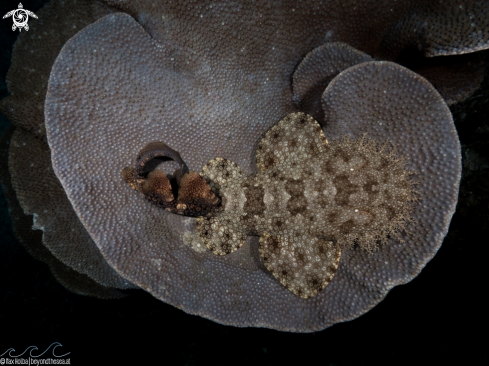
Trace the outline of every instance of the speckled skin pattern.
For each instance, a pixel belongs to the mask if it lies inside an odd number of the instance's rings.
[[[413,182],[408,181],[409,172],[404,170],[400,159],[386,149],[363,137],[357,142],[347,138],[333,142],[329,147],[320,126],[312,117],[302,113],[292,113],[270,129],[260,143],[257,150],[257,164],[261,172],[246,177],[234,163],[222,158],[214,159],[204,167],[201,174],[215,192],[222,200],[223,210],[197,219],[197,226],[199,233],[207,247],[216,254],[221,255],[232,253],[242,245],[247,235],[260,236],[259,254],[267,269],[289,290],[300,297],[307,298],[317,295],[333,278],[340,260],[341,248],[353,248],[354,242],[361,248],[370,251],[379,244],[387,244],[387,235],[398,236],[396,230],[408,222],[409,202],[414,200]]]
[[[390,140],[401,145],[399,154],[408,156],[407,169],[426,173],[420,185],[420,198],[426,201],[412,219],[423,221],[410,229],[411,235],[370,255],[360,251],[345,253],[331,283],[312,299],[302,299],[286,289],[268,272],[259,257],[257,239],[248,238],[240,250],[223,257],[197,250],[199,243],[183,240],[196,234],[195,220],[168,213],[144,200],[119,177],[123,168],[132,166],[140,148],[151,141],[163,141],[180,153],[191,171],[200,171],[209,160],[220,157],[233,161],[248,175],[256,170],[254,156],[260,140],[271,127],[295,109],[290,86],[292,71],[304,53],[293,47],[288,35],[278,33],[274,42],[254,43],[248,39],[244,49],[238,34],[229,52],[215,54],[212,42],[197,56],[164,34],[175,26],[173,13],[164,13],[168,28],[154,28],[153,38],[127,14],[108,15],[80,32],[65,45],[52,70],[46,101],[46,124],[54,169],[81,220],[109,263],[126,278],[159,298],[188,312],[236,326],[260,326],[291,331],[307,332],[322,329],[335,323],[357,317],[378,303],[392,286],[407,282],[417,274],[440,246],[455,206],[460,175],[460,156],[458,140],[449,111],[438,93],[422,78],[393,64],[379,63],[380,70],[373,69],[362,83],[369,91],[348,98],[339,96],[350,92],[350,86],[330,89],[324,136],[331,139],[349,135],[356,140],[365,133],[378,141]],[[376,112],[385,98],[391,98],[385,117]],[[406,121],[391,114],[395,107],[402,107]],[[351,82],[348,70],[338,76],[349,86]],[[418,98],[429,111],[420,117]],[[356,118],[342,118],[342,103],[348,103],[345,113]],[[281,26],[275,22],[270,29],[274,35]],[[395,77],[395,84],[389,83],[387,76]],[[370,120],[383,121],[384,125],[373,124]],[[243,10],[243,27],[248,13]]]

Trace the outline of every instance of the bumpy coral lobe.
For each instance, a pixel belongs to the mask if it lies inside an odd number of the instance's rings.
[[[118,277],[112,269],[104,271],[107,266],[106,262],[93,263],[94,256],[89,253],[84,253],[92,263],[87,264],[83,257],[72,251],[71,258],[80,261],[86,265],[92,265],[89,271],[90,276],[75,270],[58,259],[43,243],[43,231],[33,229],[33,216],[27,215],[18,200],[17,193],[12,185],[11,176],[9,170],[9,144],[19,142],[11,139],[16,129],[14,126],[9,126],[2,134],[0,138],[0,183],[9,206],[9,213],[11,218],[13,230],[17,238],[30,255],[48,265],[53,275],[64,287],[77,294],[105,299],[114,298],[121,298],[125,296],[121,291],[99,284],[113,281],[110,285],[119,285],[113,280]],[[64,232],[64,236],[69,240],[78,239]],[[39,174],[34,181],[39,183]],[[93,280],[92,275],[97,281]]]
[[[21,128],[17,128],[11,138],[9,149],[9,171],[19,204],[27,215],[34,215],[33,229],[43,230],[42,242],[57,259],[81,274],[86,275],[103,286],[125,289],[135,287],[126,280],[117,274],[115,270],[108,265],[90,237],[87,231],[77,217],[59,181],[52,170],[50,150],[46,142]],[[57,214],[53,216],[46,214],[54,210]]]
[[[318,122],[323,123],[324,115],[321,105],[321,96],[329,83],[336,76],[342,71],[354,65],[364,62],[371,61],[372,57],[363,52],[357,50],[345,43],[337,42],[332,43],[327,43],[316,48],[307,54],[294,72],[292,85],[293,89],[293,100],[300,110],[306,112],[316,119]]]
[[[7,85],[11,95],[0,102],[0,110],[12,121],[18,126],[38,137],[45,139],[44,112],[44,103],[50,70],[56,58],[65,42],[79,31],[96,20],[114,11],[102,2],[87,0],[68,1],[52,0],[45,5],[37,14],[39,18],[29,24],[30,28],[29,32],[22,32],[14,46],[12,54],[12,65],[7,75]]]
[[[10,95],[0,102],[0,110],[18,127],[12,138],[9,154],[10,174],[19,204],[27,215],[34,215],[34,229],[43,230],[42,242],[61,264],[70,267],[82,277],[86,275],[103,286],[111,286],[122,289],[135,287],[108,265],[85,228],[76,215],[59,181],[54,174],[50,158],[50,149],[46,141],[44,121],[44,102],[50,70],[54,61],[65,42],[81,29],[101,17],[112,11],[101,2],[84,0],[74,2],[54,0],[50,2],[36,14],[40,17],[30,24],[30,31],[21,33],[12,53],[12,67],[8,70],[7,81]],[[76,288],[69,284],[69,288]],[[64,279],[65,284],[70,282]]]

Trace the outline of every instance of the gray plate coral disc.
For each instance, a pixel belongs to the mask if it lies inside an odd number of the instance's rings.
[[[250,173],[256,144],[268,129],[293,110],[289,80],[277,78],[249,99],[245,91],[237,89],[211,95],[215,100],[210,100],[204,81],[213,80],[213,90],[226,90],[230,80],[241,80],[244,72],[231,68],[225,78],[195,73],[196,78],[183,77],[174,67],[170,54],[127,15],[117,14],[102,19],[79,33],[65,45],[53,68],[46,103],[46,121],[54,168],[81,220],[107,260],[124,277],[165,301],[194,314],[198,314],[222,323],[240,326],[260,326],[291,331],[314,331],[361,315],[380,301],[392,286],[406,282],[413,278],[438,249],[454,209],[460,174],[460,157],[458,141],[449,112],[440,96],[425,80],[394,64],[369,64],[360,78],[366,78],[362,84],[369,92],[353,94],[350,99],[339,98],[350,90],[341,86],[341,79],[349,86],[353,74],[341,74],[327,91],[326,125],[324,131],[327,138],[366,133],[372,138],[404,143],[400,153],[415,157],[409,167],[430,176],[424,184],[426,204],[436,205],[436,210],[429,206],[420,208],[418,220],[422,221],[405,244],[394,244],[369,256],[362,252],[350,252],[344,256],[333,281],[314,299],[301,299],[290,293],[265,271],[257,255],[257,241],[248,239],[241,250],[222,258],[207,252],[195,252],[181,237],[195,233],[192,220],[165,213],[143,200],[120,179],[120,170],[130,165],[141,147],[158,136],[181,154],[191,170],[199,171],[206,162],[218,156],[232,160]],[[391,98],[406,112],[398,122],[382,104],[383,98]],[[160,93],[155,93],[154,83],[166,86]],[[414,105],[428,108],[420,117]],[[93,66],[100,57],[104,60],[104,68]],[[387,117],[380,118],[377,108],[384,108]],[[253,124],[230,122],[247,120],[252,115]],[[198,121],[193,122],[183,111],[192,114]],[[381,120],[385,125],[374,125],[373,120]],[[426,144],[433,139],[440,145]]]

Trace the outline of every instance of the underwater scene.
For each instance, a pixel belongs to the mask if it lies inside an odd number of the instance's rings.
[[[0,356],[1,364],[111,364],[119,361],[184,365],[251,363],[262,365],[297,362],[339,366],[348,365],[488,363],[483,331],[488,325],[484,297],[489,210],[489,1],[459,0],[436,1],[338,0],[269,1],[61,0],[3,0],[0,9],[3,18],[0,27],[0,201],[1,319]]]

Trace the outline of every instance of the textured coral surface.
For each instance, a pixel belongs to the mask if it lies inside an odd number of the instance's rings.
[[[454,209],[460,174],[460,152],[456,133],[446,104],[429,83],[410,71],[388,62],[363,63],[346,70],[330,84],[323,95],[323,109],[326,113],[325,136],[339,138],[346,134],[356,139],[365,133],[382,143],[388,139],[399,146],[399,154],[409,156],[408,168],[420,171],[423,205],[418,207],[415,218],[421,225],[411,225],[403,244],[392,245],[370,256],[353,251],[345,254],[334,281],[318,297],[305,302],[289,293],[265,271],[258,257],[256,238],[247,238],[242,250],[221,259],[209,253],[195,253],[183,240],[184,233],[194,233],[193,222],[150,205],[120,179],[120,170],[130,165],[141,148],[156,139],[168,144],[182,155],[190,170],[199,171],[211,158],[220,157],[233,161],[247,174],[255,169],[253,154],[262,135],[294,108],[290,84],[290,61],[279,59],[273,54],[250,59],[258,64],[246,68],[228,60],[228,53],[221,58],[203,53],[190,70],[174,68],[187,63],[176,63],[169,47],[161,47],[130,15],[119,13],[102,18],[80,32],[65,45],[52,70],[46,100],[46,126],[55,171],[81,220],[107,260],[124,277],[163,300],[192,313],[237,326],[263,326],[292,331],[314,331],[362,314],[381,300],[392,286],[407,282],[415,276],[439,248]],[[276,44],[275,52],[292,52],[284,45]],[[246,82],[257,78],[262,82],[254,86]],[[211,69],[204,68],[208,57]],[[211,74],[213,67],[221,72]]]
[[[276,359],[291,360],[299,357],[303,361],[315,356],[328,345],[327,352],[321,351],[323,362],[337,365],[358,364],[369,361],[379,364],[394,364],[400,359],[416,362],[446,360],[479,363],[484,363],[482,339],[474,336],[476,330],[487,325],[487,317],[479,291],[484,285],[484,262],[478,238],[487,236],[487,167],[488,163],[487,142],[489,128],[487,124],[487,86],[465,104],[454,108],[464,159],[464,172],[459,205],[444,245],[436,257],[412,283],[395,290],[376,308],[356,321],[344,324],[314,335],[279,334],[263,329],[233,329],[187,315],[144,294],[119,302],[103,302],[70,294],[56,284],[42,263],[33,260],[17,247],[9,230],[7,212],[3,201],[2,224],[2,242],[9,245],[2,247],[2,288],[4,292],[2,311],[5,327],[11,329],[9,340],[19,348],[28,343],[50,336],[68,342],[73,350],[100,349],[111,356],[112,361],[123,353],[126,360],[131,351],[119,352],[125,345],[127,350],[141,346],[170,350],[185,364],[198,364],[216,360],[215,345],[217,341],[223,350],[218,359],[271,363]],[[157,328],[173,338],[162,345],[159,337],[138,341],[126,334],[143,334]],[[75,335],[86,330],[91,330],[102,327],[108,331],[102,337],[94,334],[90,341]],[[235,338],[244,333],[246,340],[236,343]],[[24,1],[25,7],[35,11],[32,2]],[[28,342],[24,331],[27,327],[30,331]],[[372,337],[372,328],[379,332],[376,337]],[[430,345],[425,350],[420,344]],[[15,4],[4,9],[16,8]]]

